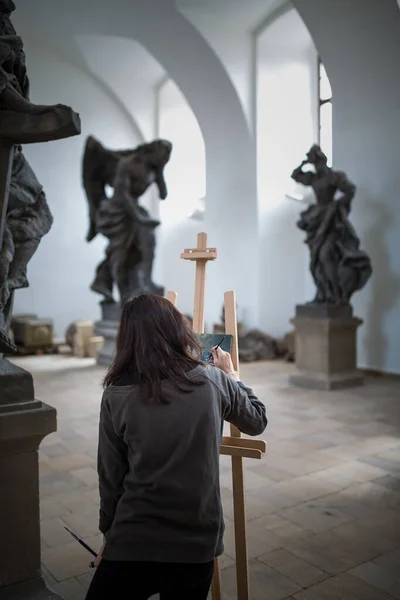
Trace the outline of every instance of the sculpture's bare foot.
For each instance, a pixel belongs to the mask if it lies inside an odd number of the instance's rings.
[[[108,302],[115,302],[111,291],[104,286],[104,288],[102,285],[95,282],[90,287],[91,290],[103,296],[104,296],[104,300]]]
[[[0,353],[15,353],[17,350],[17,348],[6,332],[3,328],[0,328]]]
[[[86,237],[86,241],[89,242],[91,241],[96,237],[97,233],[96,228],[94,223],[91,223],[88,233]]]
[[[319,297],[317,295],[314,299],[306,303],[308,305],[316,305],[325,304],[326,302],[322,299]]]

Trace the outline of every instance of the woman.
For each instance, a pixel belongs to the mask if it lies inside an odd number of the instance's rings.
[[[161,600],[206,600],[212,579],[214,559],[223,552],[222,538],[224,529],[219,486],[219,450],[224,419],[234,424],[243,432],[250,435],[262,434],[267,424],[265,407],[248,388],[243,385],[233,367],[230,355],[219,349],[212,350],[215,368],[200,361],[201,348],[187,321],[169,301],[159,296],[145,294],[126,301],[122,312],[115,359],[106,376],[100,418],[98,465],[100,489],[100,529],[105,536],[104,544],[95,565],[97,570],[85,600],[108,600],[115,599],[146,600],[159,592]]]

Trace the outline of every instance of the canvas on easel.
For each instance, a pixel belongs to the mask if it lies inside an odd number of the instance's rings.
[[[207,334],[197,334],[197,337],[201,345],[202,349],[202,358],[204,362],[212,364],[212,357],[211,352],[212,348],[218,347],[222,349],[222,350],[231,354],[232,350],[233,341],[233,337],[231,335],[215,334]]]
[[[230,424],[230,436],[223,436],[219,454],[231,456],[232,465],[233,499],[235,539],[237,600],[250,600],[248,569],[244,482],[243,463],[243,458],[261,459],[266,451],[266,443],[261,440],[251,440],[241,437],[240,431],[234,426]],[[234,291],[227,291],[224,296],[225,324],[225,335],[204,334],[204,322],[206,275],[206,266],[208,261],[216,260],[217,252],[215,248],[207,248],[207,237],[206,233],[199,233],[197,248],[193,249],[185,249],[181,259],[196,261],[195,291],[194,300],[193,328],[199,339],[204,352],[209,350],[220,342],[223,337],[228,338],[222,341],[221,348],[230,352],[234,369],[239,373],[238,339],[236,311],[236,300]],[[216,560],[214,577],[211,590],[213,600],[221,600],[221,580],[218,560]],[[168,292],[166,296],[171,303],[177,306],[178,297],[176,292]],[[217,337],[218,341],[214,343]]]

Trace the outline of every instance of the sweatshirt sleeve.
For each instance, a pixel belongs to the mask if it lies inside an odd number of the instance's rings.
[[[224,376],[224,386],[226,390],[222,398],[222,415],[223,419],[233,424],[243,433],[254,436],[259,435],[264,431],[267,425],[266,406],[259,400],[251,389],[245,386],[242,382],[238,383],[233,380],[228,376]]]
[[[109,530],[114,518],[118,502],[124,491],[123,485],[126,474],[128,470],[127,448],[122,439],[115,433],[111,415],[110,408],[104,396],[103,397],[100,413],[98,457],[98,467],[100,498],[100,516],[99,529],[104,535]]]

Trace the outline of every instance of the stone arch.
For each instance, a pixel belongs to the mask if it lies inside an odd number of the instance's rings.
[[[253,322],[257,320],[257,243],[243,251],[239,237],[256,240],[257,228],[257,201],[255,151],[254,144],[239,97],[222,64],[200,34],[176,9],[173,2],[152,0],[114,0],[113,4],[106,0],[98,0],[95,12],[89,5],[78,0],[71,0],[66,4],[61,0],[37,0],[34,10],[28,8],[29,0],[21,1],[32,14],[31,26],[48,38],[52,36],[55,44],[61,28],[65,35],[88,34],[105,34],[134,38],[144,46],[165,69],[184,94],[199,123],[206,147],[207,215],[205,227],[210,235],[210,243],[219,247],[220,258],[210,271],[209,285],[210,295],[209,318],[219,318],[223,294],[226,289],[234,287],[238,294],[238,301]],[[56,21],[62,6],[63,22],[58,25]],[[232,273],[228,275],[227,265],[230,261],[233,266]]]

